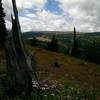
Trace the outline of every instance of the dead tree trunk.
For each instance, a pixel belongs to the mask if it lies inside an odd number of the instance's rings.
[[[8,86],[11,90],[15,91],[20,92],[20,93],[25,92],[26,94],[30,92],[32,88],[32,78],[35,76],[31,73],[33,73],[34,69],[32,69],[31,60],[30,56],[28,56],[24,49],[24,48],[21,36],[20,23],[19,25],[18,13],[15,0],[12,0],[14,15],[14,19],[12,15],[11,19],[12,17],[12,35],[9,39],[9,36],[6,43],[6,51],[7,67],[7,72]]]

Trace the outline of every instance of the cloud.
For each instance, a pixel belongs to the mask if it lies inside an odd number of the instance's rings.
[[[64,25],[66,20],[62,18],[64,17],[62,15],[60,16],[52,13],[48,11],[43,10],[41,11],[36,13],[36,15],[31,14],[31,15],[29,14],[25,15],[29,17],[19,17],[22,28],[23,31],[27,31],[32,30],[30,31],[35,30],[35,31],[39,30],[43,31],[48,30],[46,31],[50,30],[48,31],[52,30],[57,31],[57,30],[61,31],[63,27],[63,25]],[[31,23],[33,24],[30,24]]]
[[[100,19],[100,14],[99,16],[100,8],[100,0],[90,0],[92,1],[88,0],[69,0],[71,1],[67,0],[56,0],[61,4],[59,5],[64,11],[64,13],[69,13],[73,18],[74,19],[72,24],[76,26],[77,26],[80,31],[100,31],[100,27],[99,29],[100,23],[98,23]]]
[[[76,26],[77,30],[80,31],[100,31],[100,13],[99,15],[100,9],[100,0],[69,0],[54,0],[56,4],[55,3],[55,8],[59,8],[61,10],[57,10],[57,13],[53,13],[56,12],[54,8],[54,12],[52,7],[54,7],[52,2],[52,5],[47,5],[48,1],[52,1],[53,3],[53,0],[20,0],[16,0],[19,13],[19,17],[22,30],[22,31],[26,32],[25,31],[41,30],[62,31],[72,31],[74,26]],[[3,0],[3,5],[5,9],[6,15],[6,19],[5,17],[7,28],[10,28],[11,24],[11,21],[10,16],[12,12],[12,7],[11,0]],[[46,5],[46,9],[45,7]]]

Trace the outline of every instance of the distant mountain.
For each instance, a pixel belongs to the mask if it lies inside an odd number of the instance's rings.
[[[62,31],[33,31],[29,32],[24,32],[23,35],[24,38],[32,38],[34,36],[49,35],[54,35],[55,34],[60,35],[58,34],[63,35],[73,34],[73,32],[69,31],[65,32],[65,31],[60,32]],[[89,36],[100,36],[100,32],[83,32],[85,33],[81,32],[77,32],[77,34]]]
[[[96,36],[100,36],[100,32],[89,32],[84,35],[87,35]]]
[[[24,38],[32,38],[34,36],[49,35],[60,34],[64,35],[62,34],[72,34],[74,32],[69,31],[65,32],[65,31],[60,32],[62,31],[32,31],[30,32],[24,32],[23,34]]]
[[[24,38],[32,38],[34,36],[38,36],[39,34],[39,36],[43,34],[40,32],[36,32],[32,31],[30,32],[24,32],[23,35]]]

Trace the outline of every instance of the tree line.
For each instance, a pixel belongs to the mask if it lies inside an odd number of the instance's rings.
[[[0,47],[4,47],[4,45],[7,35],[7,29],[6,29],[4,17],[5,17],[4,8],[2,6],[2,0],[0,0]]]
[[[66,51],[62,53],[68,52],[66,53],[74,57],[85,59],[87,61],[96,63],[100,63],[99,61],[100,55],[100,54],[97,53],[98,49],[97,51],[96,40],[95,39],[91,41],[92,42],[88,44],[88,47],[87,45],[85,52],[84,50],[85,54],[84,52],[84,58],[82,58],[82,51],[79,49],[81,48],[79,44],[80,44],[79,37],[78,38],[77,34],[75,26],[73,30],[73,34],[72,37],[73,35],[72,41],[71,48],[66,49]],[[56,36],[57,35],[52,35],[51,40],[52,41],[48,42],[47,43],[46,49],[51,51],[58,52],[59,52],[60,46],[59,41]],[[36,46],[38,41],[36,38],[37,37],[33,37],[32,41],[31,39],[31,44],[32,46]],[[85,49],[85,46],[84,47]]]

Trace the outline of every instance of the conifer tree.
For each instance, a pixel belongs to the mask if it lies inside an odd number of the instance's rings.
[[[4,19],[5,15],[4,10],[2,6],[2,0],[0,0],[0,45],[3,45],[5,41],[6,35],[7,37],[7,32],[5,24],[5,20]]]
[[[35,36],[34,36],[32,40],[30,41],[32,46],[35,46],[37,42],[37,40]]]
[[[86,58],[87,61],[93,62],[97,63],[98,61],[98,55],[96,53],[96,41],[94,39],[89,45],[86,52],[87,53]]]
[[[79,48],[78,39],[76,37],[76,28],[74,26],[74,30],[73,43],[72,48],[71,55],[75,57],[80,57],[80,52]]]
[[[55,36],[56,35],[53,35],[51,40],[52,41],[48,43],[48,48],[49,50],[57,52],[58,50],[58,41]]]

